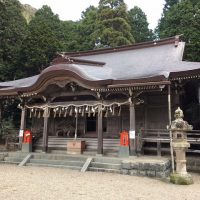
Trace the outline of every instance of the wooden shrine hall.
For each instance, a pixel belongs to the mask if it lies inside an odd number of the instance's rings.
[[[200,99],[200,63],[183,61],[183,56],[185,44],[178,36],[155,41],[148,42],[113,48],[109,48],[80,52],[58,54],[49,67],[45,69],[38,75],[22,79],[0,83],[0,96],[2,100],[9,98],[12,99],[19,99],[21,102],[19,106],[21,112],[20,141],[22,140],[24,130],[30,129],[36,134],[42,133],[42,151],[47,152],[49,147],[48,142],[50,137],[69,138],[97,138],[97,154],[104,154],[103,143],[104,139],[119,139],[120,132],[124,130],[130,133],[130,151],[134,155],[136,150],[135,137],[142,129],[165,129],[171,122],[171,114],[179,105],[184,111],[186,120],[193,125],[194,129],[200,129],[200,111],[199,107]]]

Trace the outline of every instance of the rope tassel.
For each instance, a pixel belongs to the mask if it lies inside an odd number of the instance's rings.
[[[59,117],[61,117],[62,111],[60,108],[59,113]]]
[[[122,115],[121,114],[121,105],[119,109],[118,116]]]
[[[34,116],[35,118],[37,114],[37,109],[35,109]]]
[[[67,109],[69,108],[65,108],[64,118],[65,116],[66,118],[68,111]]]
[[[88,109],[88,117],[92,116],[91,115],[91,111],[89,107]]]
[[[84,117],[84,109],[83,107],[81,116]]]
[[[56,118],[56,113],[57,115],[56,110],[56,109],[54,109],[54,118]]]
[[[107,119],[108,115],[108,109],[106,109],[106,112],[104,117],[106,117]]]
[[[73,112],[72,106],[70,110],[69,116],[72,116]]]
[[[42,117],[41,116],[41,113],[39,109],[38,118]]]
[[[28,117],[32,118],[32,115],[33,109],[30,109],[30,116]]]

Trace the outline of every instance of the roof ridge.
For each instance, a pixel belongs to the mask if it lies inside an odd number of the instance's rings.
[[[177,47],[179,42],[181,41],[180,38],[181,35],[176,35],[178,36],[175,36],[158,40],[149,41],[145,42],[137,43],[134,44],[121,46],[109,48],[104,48],[91,50],[76,52],[64,52],[61,54],[68,56],[76,57],[89,55],[102,54],[107,53],[111,53],[120,51],[124,51],[129,50],[138,49],[150,47],[156,46],[169,44],[173,44],[174,42],[174,46]]]
[[[89,60],[76,58],[66,55],[61,53],[62,54],[57,54],[59,55],[55,58],[53,60],[51,63],[51,67],[52,65],[61,64],[72,64],[87,65],[98,67],[103,67],[104,64],[105,66],[105,62],[101,62]]]

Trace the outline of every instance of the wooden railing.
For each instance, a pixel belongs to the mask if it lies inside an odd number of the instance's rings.
[[[140,138],[142,145],[142,152],[150,150],[157,151],[157,155],[159,155],[160,156],[162,151],[169,152],[170,150],[169,145],[170,141],[170,137],[169,130],[165,129],[141,129],[140,134],[141,134]],[[200,130],[192,130],[187,133],[188,138],[188,142],[192,145],[191,146],[187,151],[187,152],[196,153],[200,153]],[[144,145],[148,143],[150,144],[152,143],[156,144],[156,147],[150,147]],[[196,145],[196,148],[194,149],[193,150],[193,145]],[[163,148],[163,144],[165,144],[164,146]]]

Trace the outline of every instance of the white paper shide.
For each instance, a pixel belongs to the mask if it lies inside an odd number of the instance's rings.
[[[19,133],[19,137],[23,137],[24,130],[20,130]]]
[[[129,134],[130,139],[135,139],[135,130],[131,130],[130,129]]]

